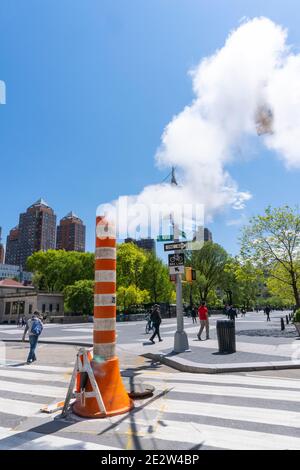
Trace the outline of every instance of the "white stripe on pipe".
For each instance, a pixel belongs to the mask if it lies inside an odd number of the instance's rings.
[[[0,380],[0,391],[19,392],[26,394],[49,397],[61,398],[65,398],[66,393],[68,385],[66,381],[66,388],[62,387],[58,387],[38,384],[30,384],[11,382]]]
[[[98,259],[111,259],[115,260],[116,258],[116,248],[110,247],[97,247],[95,251],[95,258]]]
[[[100,356],[106,358],[106,359],[114,357],[116,354],[115,355],[116,344],[114,343],[94,343],[94,347],[93,349],[94,353],[94,357],[96,356]]]
[[[114,239],[116,238],[116,226],[112,223],[111,223],[106,220],[105,223],[99,222],[98,223],[96,227],[96,234],[97,238],[101,239],[105,239],[109,238]]]
[[[116,319],[115,317],[113,318],[104,318],[102,319],[98,318],[94,318],[94,330],[97,331],[104,331],[115,330],[116,328]]]
[[[0,431],[0,450],[38,450],[42,449],[49,450],[121,450],[121,449],[104,445],[97,444],[90,442],[57,436],[52,434],[44,435],[34,432],[23,432],[6,430]]]
[[[116,295],[108,294],[95,294],[94,297],[94,306],[115,306],[116,304]]]
[[[284,410],[240,406],[232,405],[227,405],[207,402],[200,402],[184,401],[168,399],[163,399],[163,413],[169,413],[195,415],[232,420],[244,421],[265,424],[300,428],[300,413]],[[160,411],[162,407],[162,402],[157,401],[147,404],[147,409]]]
[[[95,281],[98,282],[116,282],[116,270],[96,270],[95,273]]]
[[[139,436],[148,437],[152,439],[159,446],[158,439],[174,442],[186,442],[192,444],[234,450],[269,450],[300,449],[300,439],[296,437],[255,431],[249,431],[241,429],[201,424],[192,421],[188,423],[179,421],[169,420],[163,419],[163,425],[161,425],[151,422],[151,432],[149,432],[150,421],[146,419],[142,420],[138,419],[138,428]],[[124,420],[130,425],[130,419]]]

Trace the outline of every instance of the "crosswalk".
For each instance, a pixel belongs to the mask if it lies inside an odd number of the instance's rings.
[[[40,410],[45,404],[64,399],[70,377],[71,367],[57,367],[44,364],[25,365],[12,364],[0,367],[0,449],[70,449],[74,450],[149,449],[161,450],[170,449],[184,450],[195,449],[300,449],[300,379],[293,379],[264,376],[229,374],[216,375],[169,372],[151,368],[142,369],[138,376],[143,382],[155,385],[155,393],[152,397],[142,401],[136,401],[134,410],[128,414],[100,420],[85,420],[75,416],[71,412],[65,419],[61,418],[59,412],[53,415],[42,414]]]

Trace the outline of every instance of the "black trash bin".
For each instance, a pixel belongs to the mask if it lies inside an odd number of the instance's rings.
[[[235,322],[232,320],[217,320],[216,325],[217,334],[219,350],[219,353],[231,353],[236,352],[235,328]]]

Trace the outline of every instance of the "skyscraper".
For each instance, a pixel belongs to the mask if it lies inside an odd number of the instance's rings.
[[[10,230],[10,231],[7,237],[6,245],[5,264],[19,266],[19,227],[17,226]]]
[[[57,240],[56,249],[63,249],[67,251],[74,251],[85,252],[85,236],[86,228],[81,219],[77,215],[70,211],[65,217],[60,220],[60,224],[57,228]]]
[[[1,244],[2,240],[2,227],[0,227],[0,264],[3,264],[4,262],[4,247],[2,243]]]
[[[49,249],[55,249],[56,233],[56,216],[52,208],[43,200],[40,199],[30,206],[25,213],[20,214],[18,228],[13,229],[8,236],[8,245],[12,248],[9,248],[6,260],[6,263],[18,265],[25,269],[27,258],[33,253],[40,250],[45,251]]]
[[[133,243],[140,248],[150,252],[156,253],[155,240],[149,237],[150,238],[143,238],[138,240],[131,238],[127,238],[125,239],[125,243]]]

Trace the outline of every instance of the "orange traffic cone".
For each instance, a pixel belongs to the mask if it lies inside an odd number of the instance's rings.
[[[78,416],[93,418],[97,418],[125,413],[133,407],[133,402],[129,397],[124,385],[121,377],[118,359],[115,354],[116,340],[116,243],[115,226],[104,217],[102,216],[96,218],[96,238],[95,273],[94,318],[93,349],[93,358],[91,366],[107,413],[100,412],[96,397],[87,397],[83,401],[78,397],[73,406],[73,410]],[[85,387],[85,393],[94,390],[89,379]]]

